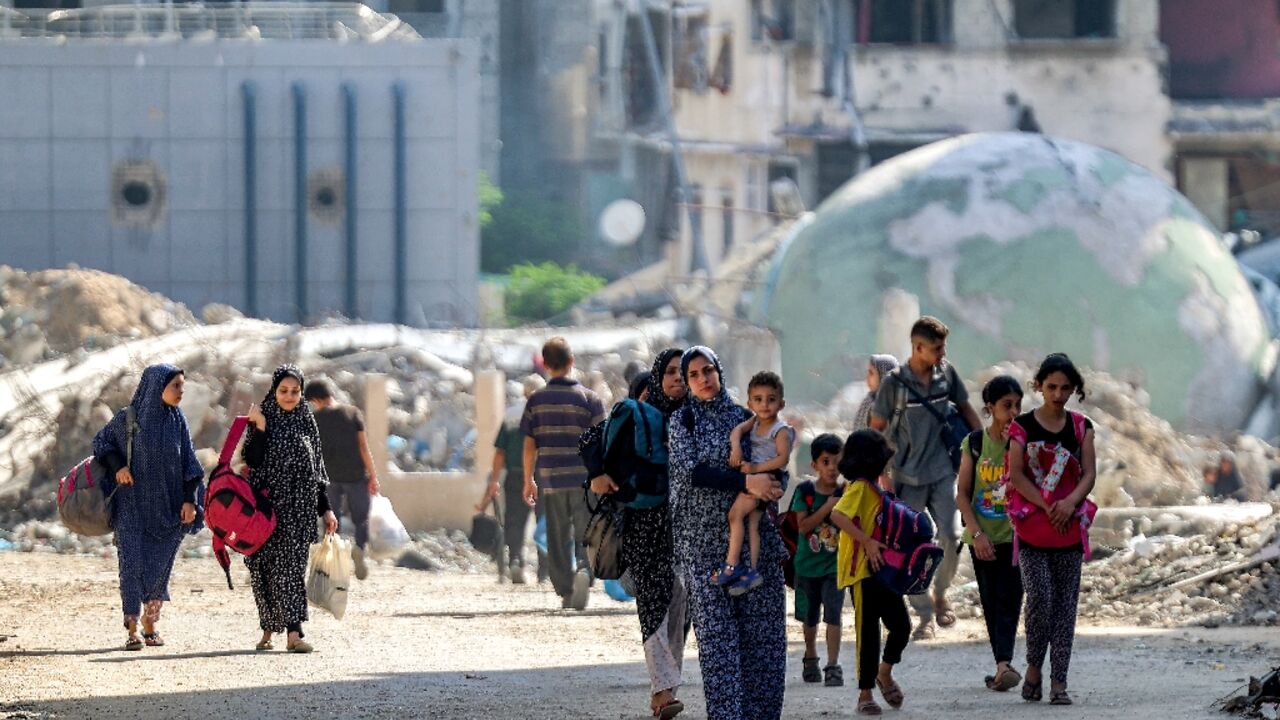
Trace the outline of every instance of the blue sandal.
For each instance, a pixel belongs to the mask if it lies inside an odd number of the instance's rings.
[[[718,570],[711,575],[711,584],[721,587],[738,583],[742,577],[746,574],[746,570],[742,567],[723,563],[719,570]]]
[[[746,593],[758,587],[762,584],[763,580],[762,576],[754,569],[748,569],[740,575],[739,579],[729,587],[728,594],[735,597]]]

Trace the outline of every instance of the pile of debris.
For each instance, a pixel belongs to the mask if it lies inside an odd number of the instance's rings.
[[[21,523],[11,530],[0,529],[0,551],[73,555],[85,554],[114,560],[117,551],[110,536],[84,537],[70,532],[56,520],[46,521],[33,520]],[[405,555],[413,554],[413,562],[400,562],[398,558],[391,558],[387,561],[414,569],[474,573],[492,573],[494,569],[492,558],[470,546],[465,534],[459,531],[435,530],[437,531],[412,533]],[[205,529],[196,534],[184,537],[178,552],[180,558],[212,558],[211,533]]]
[[[0,368],[31,363],[79,350],[109,347],[131,339],[156,336],[196,322],[195,318],[183,305],[146,290],[121,277],[99,271],[70,268],[29,273],[0,264]]]
[[[1193,535],[1160,534],[1148,537],[1141,530],[1152,531],[1152,521],[1145,518],[1123,549],[1094,546],[1094,561],[1084,564],[1078,614],[1094,620],[1165,627],[1188,625],[1280,625],[1280,531],[1280,512],[1255,521],[1235,524],[1201,520]],[[980,602],[975,583],[967,583],[958,590],[957,616],[981,617]]]

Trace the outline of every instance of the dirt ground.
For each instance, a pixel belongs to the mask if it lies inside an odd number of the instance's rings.
[[[586,613],[564,612],[548,587],[499,585],[492,576],[432,573],[382,566],[355,588],[343,622],[316,610],[306,629],[318,652],[308,656],[253,652],[258,633],[247,573],[240,562],[234,566],[235,591],[228,590],[215,561],[179,559],[163,626],[168,646],[135,652],[121,651],[114,561],[94,557],[0,552],[0,718],[202,718],[340,717],[345,718],[641,718],[647,716],[647,686],[633,605],[615,603],[596,589]],[[1071,674],[1074,708],[1027,705],[1014,693],[997,695],[979,687],[991,656],[979,623],[965,620],[935,640],[909,646],[898,675],[908,702],[893,718],[1002,717],[1152,718],[1161,720],[1214,717],[1213,702],[1280,661],[1280,632],[1270,628],[1153,630],[1147,627],[1081,627]],[[844,689],[806,685],[798,678],[802,645],[799,625],[791,621],[785,718],[853,717],[852,639],[847,636],[842,655],[849,683]],[[694,647],[686,661],[685,717],[705,716]]]

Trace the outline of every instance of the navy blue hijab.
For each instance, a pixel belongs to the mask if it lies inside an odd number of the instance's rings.
[[[189,481],[201,482],[204,472],[197,459],[186,417],[179,408],[163,403],[163,392],[168,383],[184,371],[174,365],[158,363],[145,369],[130,404],[136,415],[137,426],[134,437],[131,469],[134,485],[118,487],[113,499],[113,517],[128,517],[128,524],[154,537],[168,536],[180,527],[193,535],[203,527],[202,491],[198,485],[196,491],[197,519],[190,526],[182,526],[180,515],[185,496],[184,485]],[[126,413],[121,409],[94,439],[94,452],[99,458],[113,451],[122,459],[127,457]]]

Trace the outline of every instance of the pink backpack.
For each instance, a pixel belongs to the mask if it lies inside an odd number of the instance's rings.
[[[234,421],[222,448],[218,463],[211,475],[205,499],[206,516],[205,521],[213,534],[212,544],[214,553],[226,576],[229,588],[233,588],[230,573],[230,558],[227,547],[246,556],[253,555],[271,536],[277,523],[273,508],[265,490],[259,491],[248,482],[245,476],[235,473],[230,464],[234,451],[248,424],[247,416],[237,416]]]
[[[1057,532],[1047,513],[1025,498],[1013,487],[1007,472],[1003,480],[1008,486],[1006,493],[1006,509],[1014,531],[1014,564],[1017,564],[1019,540],[1040,548],[1061,548],[1082,544],[1085,560],[1092,558],[1088,530],[1098,509],[1097,505],[1087,498],[1080,504],[1065,533]],[[1079,460],[1061,445],[1029,447],[1025,430],[1016,421],[1009,426],[1009,438],[1021,444],[1024,454],[1024,466],[1047,502],[1052,503],[1069,495],[1078,485],[1082,470]],[[1083,445],[1086,429],[1086,419],[1083,414],[1068,411],[1068,419],[1072,424],[1076,438]],[[1009,464],[1006,451],[1006,469]]]

